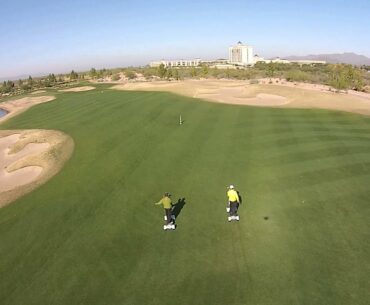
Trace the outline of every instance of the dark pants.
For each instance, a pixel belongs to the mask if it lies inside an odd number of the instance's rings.
[[[239,204],[236,200],[235,202],[230,202],[230,210],[229,215],[232,216],[237,216],[237,215]]]
[[[165,211],[166,219],[167,217],[166,223],[167,225],[171,223],[172,221],[171,214],[172,216],[172,209],[164,209]]]

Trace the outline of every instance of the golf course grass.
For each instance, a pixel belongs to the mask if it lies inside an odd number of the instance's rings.
[[[56,100],[36,106],[1,125],[0,129],[57,129],[74,138],[75,152],[60,173],[38,189],[0,210],[0,303],[6,305],[97,304],[158,305],[317,304],[354,305],[369,304],[370,256],[370,117],[334,111],[262,108],[216,104],[162,92],[126,92],[110,90],[102,84],[95,90],[76,93],[56,93]],[[171,192],[173,202],[185,197],[185,203],[179,212],[176,231],[163,231],[163,208],[154,205],[166,191]],[[233,183],[242,195],[243,201],[239,211],[240,222],[227,223],[225,187]],[[179,126],[180,113],[185,124]]]

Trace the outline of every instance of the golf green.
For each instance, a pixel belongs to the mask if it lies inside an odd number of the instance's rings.
[[[1,125],[0,129],[54,129],[63,131],[75,140],[75,151],[61,172],[44,185],[0,211],[0,303],[6,305],[95,304],[162,305],[311,304],[368,304],[370,275],[370,118],[342,112],[248,107],[217,104],[161,92],[126,92],[110,90],[99,85],[97,90],[77,93],[57,93],[57,100],[37,106]],[[165,191],[172,192],[174,202],[185,197],[185,202],[179,214],[176,231],[163,231],[163,208],[154,205]],[[242,195],[243,201],[239,211],[240,222],[227,222],[226,205],[226,187],[233,183]],[[185,124],[179,125],[180,114]]]

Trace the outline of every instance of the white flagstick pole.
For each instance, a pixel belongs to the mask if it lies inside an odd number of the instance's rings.
[[[179,123],[181,126],[182,124],[182,118],[180,114]]]

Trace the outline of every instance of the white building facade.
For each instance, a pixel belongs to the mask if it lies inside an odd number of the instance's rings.
[[[229,48],[229,62],[230,64],[246,66],[248,65],[252,65],[255,63],[254,58],[253,51],[253,47],[251,46],[244,45],[240,42],[237,42],[239,43],[235,46]]]

